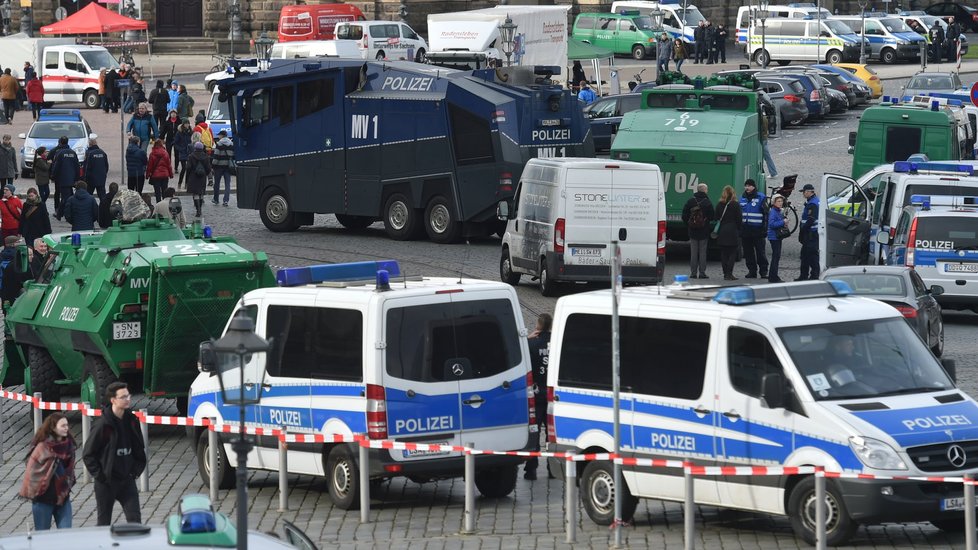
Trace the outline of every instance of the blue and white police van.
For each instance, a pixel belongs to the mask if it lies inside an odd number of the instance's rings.
[[[822,466],[829,470],[879,476],[958,476],[978,473],[978,403],[955,386],[953,362],[939,362],[897,310],[882,302],[852,295],[850,287],[841,282],[813,281],[741,287],[632,287],[620,291],[620,398],[621,454],[627,457],[679,459],[701,465]],[[607,453],[613,450],[611,291],[595,291],[561,298],[556,305],[548,375],[548,451]],[[842,544],[862,524],[927,520],[946,530],[963,527],[962,484],[888,479],[831,478],[826,485],[828,545]],[[815,527],[814,478],[810,475],[783,476],[702,476],[694,479],[695,501],[702,504],[789,516],[795,533],[813,544]],[[583,509],[599,525],[613,522],[615,497],[623,498],[623,519],[631,518],[639,498],[684,501],[683,469],[624,466],[624,488],[615,490],[610,461],[596,460],[584,464],[579,479]],[[552,461],[553,468],[563,468],[561,461]]]
[[[870,46],[869,56],[888,64],[892,64],[899,60],[912,60],[919,59],[922,48],[926,46],[927,39],[913,30],[897,15],[881,13],[874,13],[863,17],[856,15],[841,15],[833,16],[834,20],[842,21],[858,34],[864,35]]]
[[[257,335],[273,342],[268,356],[253,355],[244,369],[264,369],[264,394],[259,404],[247,407],[245,421],[250,428],[285,429],[288,433],[354,436],[361,433],[370,439],[459,446],[472,444],[476,449],[504,451],[537,450],[539,443],[526,334],[515,290],[505,283],[466,279],[402,276],[397,262],[387,261],[283,269],[277,273],[278,287],[255,290],[244,295],[233,313],[246,312],[255,322]],[[287,472],[327,477],[331,500],[342,509],[359,506],[359,464],[357,443],[289,443],[287,454]],[[403,476],[419,481],[462,476],[464,467],[461,453],[382,449],[370,449],[370,478],[375,479]],[[217,374],[203,371],[190,386],[189,415],[197,419],[214,418],[220,423],[239,423],[238,407],[223,404]],[[515,487],[518,464],[525,460],[514,456],[479,456],[475,484],[483,495],[495,497],[508,495]],[[215,471],[208,466],[208,433],[197,428],[197,455],[201,477],[207,484],[213,473],[225,489],[233,485],[236,460],[228,439],[222,439]],[[277,436],[260,435],[247,463],[266,470],[279,470]]]
[[[895,231],[888,260],[889,265],[904,265],[917,271],[927,286],[940,285],[945,291],[936,298],[944,309],[970,309],[978,313],[978,197],[913,195],[910,200],[911,205],[904,208],[895,224]],[[888,234],[883,233],[880,237],[889,242]]]

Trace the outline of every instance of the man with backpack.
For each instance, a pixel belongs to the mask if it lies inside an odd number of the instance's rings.
[[[690,279],[698,278],[703,279],[709,278],[706,273],[707,261],[707,251],[711,229],[709,220],[715,220],[715,211],[708,194],[708,185],[701,183],[697,185],[696,191],[683,207],[682,220],[687,225],[690,245]]]
[[[193,143],[198,141],[204,144],[205,151],[208,155],[212,154],[214,146],[214,136],[206,121],[204,114],[202,112],[197,114],[195,119],[196,125],[193,130],[195,136],[191,138]]]

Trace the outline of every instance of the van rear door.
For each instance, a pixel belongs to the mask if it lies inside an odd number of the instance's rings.
[[[609,168],[612,174],[612,189],[613,193],[610,240],[619,240],[619,247],[621,252],[622,266],[655,266],[657,261],[658,231],[658,220],[665,219],[664,213],[659,210],[659,202],[662,195],[661,178],[658,170],[649,170],[648,166],[622,165],[609,164],[617,168]]]
[[[836,266],[865,263],[869,253],[870,219],[871,210],[869,200],[863,190],[853,179],[833,174],[825,174],[822,179],[818,195],[822,198],[818,214],[818,229],[820,264],[825,269]],[[799,232],[804,224],[804,213],[799,212]]]
[[[588,163],[587,166],[569,166],[565,178],[565,199],[564,264],[580,266],[610,266],[611,253],[610,249],[613,190],[612,171],[596,163]]]

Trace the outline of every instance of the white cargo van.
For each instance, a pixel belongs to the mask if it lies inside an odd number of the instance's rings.
[[[0,37],[0,67],[11,69],[12,74],[24,86],[22,68],[25,61],[30,61],[44,85],[46,103],[84,103],[87,108],[95,108],[99,106],[98,90],[100,69],[119,69],[119,64],[104,47],[78,44],[71,38]]]
[[[978,473],[978,403],[955,386],[953,362],[938,361],[898,310],[883,302],[857,296],[842,282],[813,281],[741,287],[625,288],[619,300],[621,454],[626,457],[684,460],[702,466],[821,466],[832,471],[873,476],[972,476]],[[548,371],[548,451],[603,453],[613,451],[611,291],[603,290],[561,297],[555,310]],[[826,541],[829,546],[843,544],[861,524],[928,521],[945,530],[963,529],[963,486],[959,483],[936,483],[915,479],[861,479],[854,477],[826,479]],[[694,499],[701,504],[788,516],[796,534],[814,545],[816,500],[813,475],[753,476],[694,476]],[[614,520],[615,498],[621,498],[625,522],[634,514],[638,497],[682,502],[685,494],[684,469],[624,466],[622,488],[614,487],[611,461],[595,460],[578,465],[581,498],[585,510],[596,523],[607,525]],[[552,459],[550,467],[562,470],[565,461]]]
[[[287,59],[317,57],[361,58],[357,44],[350,40],[310,40],[312,41],[280,42],[273,45],[271,51],[271,59]]]
[[[655,284],[661,280],[664,265],[665,243],[665,203],[661,172],[657,166],[644,163],[583,158],[535,158],[528,162],[523,172],[513,200],[513,209],[507,201],[500,202],[500,219],[509,219],[502,243],[499,275],[503,281],[515,285],[524,273],[538,280],[543,294],[549,296],[555,294],[558,283],[564,281],[587,281],[604,282],[610,280],[611,241],[619,240],[623,281],[633,283]]]
[[[408,24],[391,21],[356,21],[336,23],[335,31],[337,39],[344,41],[349,41],[357,47],[359,57],[369,60],[382,59],[417,61],[422,64],[426,61],[427,43]]]

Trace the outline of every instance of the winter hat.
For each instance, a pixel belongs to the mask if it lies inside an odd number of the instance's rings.
[[[194,144],[194,149],[197,150],[203,150],[204,148],[204,144],[201,142],[199,141]]]
[[[195,121],[198,123],[204,122],[206,120],[204,115],[202,113],[198,113],[195,118]]]
[[[9,247],[16,246],[21,237],[16,236],[7,236],[4,240],[4,245]]]
[[[805,184],[802,189],[803,193],[805,191],[815,191],[815,189],[813,185],[811,184]]]

